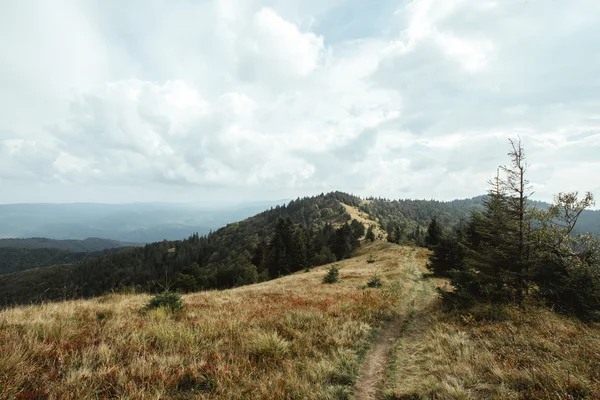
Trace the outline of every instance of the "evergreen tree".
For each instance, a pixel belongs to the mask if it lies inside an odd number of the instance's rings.
[[[526,164],[523,150],[520,143],[511,141],[512,150],[509,154],[512,159],[512,167],[503,167],[502,171],[506,174],[506,179],[500,179],[499,172],[495,180],[490,182],[491,187],[484,202],[484,211],[473,213],[469,226],[470,241],[465,252],[464,269],[453,275],[453,283],[456,290],[451,296],[455,298],[462,297],[461,302],[467,303],[478,299],[495,302],[506,302],[511,301],[522,302],[527,288],[527,273],[530,264],[529,255],[529,244],[530,236],[528,230],[530,226],[531,214],[527,207],[528,183],[525,178]]]
[[[375,240],[375,237],[373,227],[370,225],[367,230],[365,238],[365,240],[372,242],[376,241]]]
[[[447,278],[456,273],[464,269],[464,265],[466,233],[462,227],[457,227],[451,235],[447,236],[442,236],[429,257],[429,262],[426,267],[436,276]]]
[[[427,246],[431,247],[435,246],[439,244],[442,237],[442,229],[441,225],[437,222],[437,217],[434,216],[431,221],[428,227],[426,236],[425,241]]]
[[[265,241],[266,240],[262,239],[255,248],[254,251],[251,261],[256,267],[261,267],[261,266],[264,262],[265,254],[265,250],[267,246]]]
[[[307,239],[306,230],[301,226],[296,228],[292,237],[291,247],[289,250],[291,271],[293,272],[298,271],[304,268],[308,265],[307,250]]]
[[[510,222],[508,232],[516,247],[515,251],[516,258],[511,266],[515,281],[514,286],[519,303],[527,291],[527,284],[531,265],[530,252],[531,228],[531,213],[528,207],[528,200],[531,194],[531,186],[525,176],[528,166],[520,138],[516,141],[509,139],[511,150],[508,154],[511,159],[511,165],[500,167],[505,174],[505,179],[500,181],[505,194],[504,200],[507,204],[507,216]]]
[[[365,233],[365,228],[363,224],[357,220],[353,219],[350,224],[350,226],[352,229],[354,237],[357,239],[361,238]]]
[[[420,227],[418,224],[413,234],[413,238],[416,246],[422,247],[426,247],[425,238]]]
[[[391,229],[387,230],[387,236],[386,238],[387,242],[392,243],[397,243],[396,227],[392,224],[390,223],[390,224],[388,224],[388,229],[390,226],[391,225]]]

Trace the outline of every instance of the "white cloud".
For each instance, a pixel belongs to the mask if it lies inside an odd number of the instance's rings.
[[[507,163],[507,137],[521,134],[532,165],[530,177],[540,198],[549,199],[557,190],[600,190],[594,174],[600,160],[599,55],[594,46],[600,38],[600,5],[586,0],[548,5],[542,1],[413,0],[388,13],[396,2],[386,1],[366,7],[361,1],[274,0],[239,2],[228,0],[174,3],[131,1],[119,8],[104,2],[98,4],[61,0],[60,7],[33,0],[0,5],[0,76],[0,169],[0,202],[21,201],[191,200],[198,194],[219,201],[226,192],[242,198],[289,197],[336,189],[392,197],[454,198],[481,194],[498,164]]]
[[[300,32],[296,26],[280,17],[275,11],[269,8],[263,8],[254,15],[254,22],[256,31],[255,40],[249,44],[252,51],[265,58],[266,61],[279,71],[296,75],[301,77],[309,74],[317,68],[322,53],[324,49],[323,38],[310,32],[306,33]]]

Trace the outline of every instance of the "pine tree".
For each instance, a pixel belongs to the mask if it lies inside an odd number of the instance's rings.
[[[290,260],[290,264],[291,272],[299,271],[304,268],[308,265],[307,250],[307,239],[306,230],[301,226],[296,228],[292,237],[291,247],[289,250]]]
[[[265,251],[266,247],[267,247],[266,243],[264,239],[259,242],[254,250],[254,252],[251,261],[257,268],[260,268],[263,263],[264,263]]]
[[[350,224],[350,228],[351,227],[353,232],[353,236],[357,239],[361,238],[365,233],[365,228],[363,224],[357,220],[353,219]]]
[[[530,183],[525,176],[528,166],[520,138],[515,141],[509,138],[511,150],[508,154],[511,158],[511,165],[500,167],[507,177],[499,182],[505,194],[504,198],[506,202],[507,216],[510,222],[507,228],[512,241],[516,245],[514,262],[511,266],[515,281],[513,284],[518,301],[521,302],[527,290],[527,283],[531,266],[530,253],[531,225],[531,214],[528,208],[528,198],[532,195]]]
[[[403,233],[400,227],[401,226],[396,225],[393,232],[393,237],[394,243],[399,244],[401,243],[403,237]]]
[[[506,173],[506,179],[501,179],[498,171],[495,181],[490,181],[491,187],[484,202],[484,211],[473,213],[469,226],[470,234],[470,241],[465,252],[464,269],[453,277],[453,283],[456,288],[455,295],[467,300],[478,299],[495,302],[522,301],[526,292],[527,284],[527,272],[529,268],[529,230],[531,215],[527,209],[528,182],[525,178],[526,164],[523,150],[519,141],[515,143],[511,140],[512,151],[508,154],[512,157],[512,168],[502,167],[502,171]]]
[[[428,227],[426,236],[425,241],[428,247],[432,247],[438,245],[442,237],[442,229],[441,225],[437,221],[437,217],[434,216],[431,221]]]
[[[466,234],[465,229],[461,227],[456,227],[451,235],[447,236],[442,236],[429,257],[429,262],[426,267],[436,276],[447,278],[453,274],[464,269],[465,246]]]
[[[367,230],[365,238],[365,240],[373,242],[375,241],[375,237],[373,227],[370,225]]]

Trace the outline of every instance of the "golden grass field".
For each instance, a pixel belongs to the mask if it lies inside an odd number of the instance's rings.
[[[397,341],[388,377],[387,387],[382,398],[387,400],[400,399],[600,399],[600,328],[599,324],[587,326],[576,320],[563,317],[547,309],[536,307],[521,309],[514,307],[505,307],[498,309],[483,307],[461,315],[440,313],[438,304],[434,302],[423,308],[417,308],[402,338]]]
[[[0,398],[45,399],[121,398],[126,399],[192,398],[231,399],[338,399],[350,397],[358,368],[361,351],[367,348],[375,328],[393,315],[405,290],[402,260],[413,250],[379,242],[367,246],[354,258],[340,262],[340,282],[332,285],[321,284],[327,266],[272,281],[231,290],[184,295],[185,311],[172,315],[161,308],[144,314],[140,311],[151,296],[113,294],[94,299],[12,308],[0,312]],[[386,284],[381,290],[361,288],[377,272]],[[377,252],[377,262],[369,264],[365,261],[373,250]]]
[[[329,265],[264,283],[229,290],[197,293],[184,296],[185,310],[173,315],[162,309],[141,313],[150,295],[112,294],[94,299],[13,308],[0,311],[0,399],[352,399],[363,359],[372,357],[368,350],[384,321],[403,319],[384,359],[386,366],[376,398],[391,399],[600,399],[600,326],[578,322],[541,308],[477,309],[465,314],[442,313],[435,289],[446,282],[422,277],[428,251],[378,241],[363,246],[352,259],[340,262],[340,282],[332,285],[321,284]],[[376,273],[384,280],[383,288],[364,288],[365,283]],[[367,263],[371,256],[377,261]]]

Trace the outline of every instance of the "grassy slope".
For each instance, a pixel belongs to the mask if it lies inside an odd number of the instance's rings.
[[[543,309],[474,310],[464,315],[441,314],[433,289],[444,281],[422,279],[427,252],[381,242],[365,245],[354,258],[340,263],[340,284],[321,285],[327,266],[264,283],[225,291],[199,293],[183,296],[188,309],[174,317],[160,310],[143,315],[139,311],[150,297],[143,295],[107,295],[96,299],[13,308],[0,312],[0,398],[63,398],[68,399],[118,397],[128,399],[191,398],[240,399],[350,399],[362,355],[381,323],[397,314],[408,317],[397,337],[385,384],[384,399],[432,399],[600,398],[600,325],[585,325]],[[387,283],[381,290],[361,288],[375,272]],[[376,263],[365,262],[373,254]]]
[[[188,308],[180,314],[172,316],[160,310],[143,315],[138,312],[150,297],[143,295],[108,295],[92,300],[74,301],[8,309],[0,312],[0,398],[92,398],[115,397],[136,399],[181,398],[214,398],[218,399],[349,398],[358,369],[360,354],[368,345],[376,328],[393,314],[407,289],[406,269],[401,264],[411,249],[379,242],[365,246],[356,257],[339,263],[341,282],[333,285],[321,284],[327,266],[264,283],[220,292],[205,292],[183,296]],[[381,275],[386,285],[381,289],[361,289],[374,273]],[[365,262],[371,253],[375,253],[376,263]]]
[[[442,313],[437,301],[425,306],[415,305],[413,316],[402,338],[397,341],[383,400],[404,399],[600,399],[600,325],[584,325],[580,321],[564,317],[547,309],[532,307],[521,309],[514,307],[481,307],[462,314]]]

